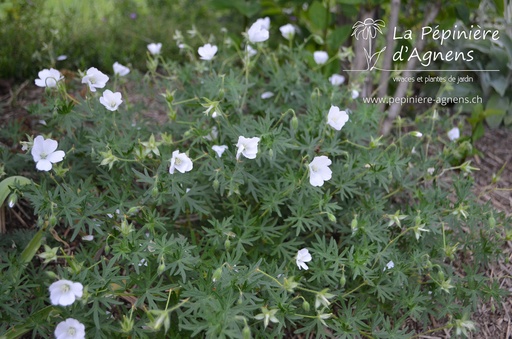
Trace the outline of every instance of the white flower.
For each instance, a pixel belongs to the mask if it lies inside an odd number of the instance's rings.
[[[353,90],[352,89],[351,94],[352,99],[357,99],[359,96],[359,92],[357,90]]]
[[[113,93],[113,92],[109,90],[104,90],[103,95],[99,100],[102,105],[107,109],[111,111],[116,111],[121,103],[123,102],[122,97],[122,93],[118,92]]]
[[[49,286],[50,298],[52,305],[56,305],[67,306],[72,304],[77,298],[81,298],[83,293],[83,284],[76,282],[77,283],[67,280],[60,280],[53,283]]]
[[[346,78],[342,75],[338,74],[333,74],[329,79],[330,83],[334,86],[338,86],[344,83],[345,79]]]
[[[261,94],[261,99],[268,99],[274,96],[274,93],[269,91],[265,92]]]
[[[152,55],[156,55],[160,54],[161,49],[162,45],[161,43],[151,43],[147,45],[147,48]]]
[[[424,135],[420,132],[416,131],[412,131],[411,133],[410,131],[410,135],[414,136],[415,137],[420,138]]]
[[[64,321],[60,322],[57,326],[54,332],[56,339],[85,339],[85,326],[74,318],[69,318]]]
[[[266,41],[269,37],[269,32],[267,28],[265,28],[263,24],[257,21],[250,27],[247,33],[249,41],[253,43]]]
[[[260,138],[258,137],[246,138],[242,136],[239,136],[238,142],[236,146],[238,148],[237,150],[236,159],[238,160],[240,156],[240,154],[243,154],[246,158],[251,159],[255,159],[258,151],[258,144],[260,140]]]
[[[308,250],[309,249],[303,248],[297,252],[296,259],[296,263],[300,270],[301,269],[308,270],[309,268],[306,264],[306,262],[310,262],[312,259],[312,257]]]
[[[60,55],[55,59],[58,61],[63,61],[67,59],[68,58],[67,55]]]
[[[256,23],[262,26],[264,29],[269,30],[270,28],[270,24],[271,22],[269,17],[264,17],[266,18],[261,18],[257,19],[255,23]]]
[[[130,71],[131,70],[127,67],[117,62],[116,61],[113,65],[114,74],[116,74],[120,76],[126,76]]]
[[[249,45],[246,45],[246,46],[245,50],[248,57],[249,57],[253,56],[257,54],[257,51]]]
[[[262,313],[259,314],[255,316],[255,319],[260,320],[264,320],[264,325],[265,329],[268,326],[269,322],[278,323],[279,323],[279,321],[275,316],[275,315],[278,311],[278,309],[274,309],[268,310],[267,306],[263,306],[262,308],[261,306]]]
[[[172,157],[170,162],[170,166],[169,173],[172,174],[174,173],[175,169],[182,173],[188,172],[192,170],[193,168],[193,164],[191,159],[184,153],[180,153],[178,149],[172,153]]]
[[[331,106],[331,107],[328,114],[327,121],[328,124],[335,129],[339,131],[345,124],[348,121],[349,117],[346,111],[340,111],[340,109],[336,106]]]
[[[328,291],[329,290],[325,289],[317,293],[315,299],[315,309],[317,309],[321,306],[325,307],[329,307],[330,303],[328,299],[335,297],[336,296],[328,292]]]
[[[206,139],[210,141],[211,141],[217,138],[218,136],[218,128],[215,126],[214,126],[209,134],[204,137]]]
[[[212,118],[215,119],[218,117],[219,117],[219,113],[216,111],[215,110],[212,114]]]
[[[82,240],[87,241],[91,241],[95,238],[94,237],[93,235],[84,235],[86,236],[82,236]]]
[[[329,167],[333,162],[326,156],[320,156],[318,157],[314,157],[313,161],[309,164],[310,180],[310,185],[318,187],[324,185],[324,181],[330,180],[332,176],[332,171]]]
[[[383,270],[384,272],[387,268],[388,270],[394,268],[394,263],[393,261],[389,261],[386,265],[386,268],[385,266]]]
[[[56,151],[58,146],[58,142],[54,140],[50,139],[45,139],[41,136],[37,136],[34,140],[33,145],[31,152],[33,158],[36,163],[36,169],[43,171],[47,171],[51,170],[53,164],[62,161],[65,155],[65,152],[60,150]]]
[[[435,168],[433,167],[431,167],[427,169],[427,173],[430,175],[433,175],[435,171]]]
[[[327,52],[323,51],[315,51],[313,55],[314,59],[315,62],[319,65],[325,64],[329,58]]]
[[[292,40],[296,32],[295,27],[291,24],[287,24],[283,26],[282,26],[279,28],[281,33],[284,38],[288,40]]]
[[[228,147],[227,145],[213,145],[212,148],[217,154],[218,157],[220,158],[225,151],[226,149],[227,151]]]
[[[447,134],[449,139],[452,141],[456,140],[460,138],[460,131],[458,127],[453,127]]]
[[[57,86],[57,82],[63,79],[64,78],[58,70],[51,68],[49,69],[44,69],[38,73],[39,78],[35,80],[35,85],[39,87],[55,87]]]
[[[212,45],[208,43],[203,46],[198,48],[198,54],[200,55],[200,59],[205,60],[209,60],[213,59],[214,55],[216,54],[218,50],[217,46],[213,45]]]
[[[94,67],[92,67],[87,70],[86,74],[82,79],[82,83],[86,83],[89,87],[91,91],[92,92],[96,92],[96,88],[101,88],[105,87],[106,83],[109,79],[109,77]]]

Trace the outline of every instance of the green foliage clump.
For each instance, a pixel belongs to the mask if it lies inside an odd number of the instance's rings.
[[[383,113],[353,97],[348,85],[332,86],[321,67],[313,64],[311,54],[303,46],[285,43],[271,50],[265,42],[253,45],[257,53],[251,56],[230,40],[217,41],[219,51],[212,61],[199,60],[195,50],[207,41],[198,33],[194,39],[183,41],[183,54],[191,60],[182,65],[161,55],[149,56],[147,75],[132,72],[126,77],[112,77],[105,88],[79,96],[80,80],[62,80],[56,88],[48,88],[43,102],[30,109],[46,124],[38,126],[41,134],[58,142],[66,157],[47,172],[36,171],[31,154],[4,154],[7,163],[20,162],[33,183],[11,188],[33,206],[39,230],[26,247],[3,248],[0,258],[0,335],[12,338],[27,332],[49,338],[59,322],[72,317],[84,324],[87,337],[200,337],[217,338],[282,337],[286,334],[343,338],[409,338],[416,333],[433,332],[432,319],[458,334],[466,334],[475,327],[469,317],[480,301],[505,295],[498,282],[484,276],[486,264],[498,258],[510,219],[477,202],[472,193],[471,163],[453,166],[449,162],[449,140],[436,132],[445,128],[437,113],[420,115],[415,124],[402,121],[394,136],[383,138],[378,133]],[[83,296],[69,306],[50,305],[48,286],[61,278],[83,284]],[[332,175],[322,186],[311,186],[310,177],[316,169],[309,165],[317,155],[330,158]],[[123,94],[123,102],[116,111],[107,110],[98,100],[106,88]],[[349,119],[339,132],[326,122],[331,105],[348,112]],[[236,146],[240,136],[259,138],[255,159],[244,156]],[[295,258],[303,248],[312,255],[307,270],[300,270]],[[172,158],[176,167],[190,159],[194,168],[169,172]],[[227,145],[227,150],[220,157],[211,148],[215,145]],[[34,146],[33,137],[24,141],[28,149]],[[6,166],[7,177],[17,174]],[[176,162],[176,150],[183,156]]]

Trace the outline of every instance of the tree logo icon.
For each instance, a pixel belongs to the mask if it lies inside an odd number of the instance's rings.
[[[354,36],[357,41],[361,38],[364,40],[368,40],[368,50],[365,46],[364,48],[367,64],[367,70],[373,70],[381,54],[386,48],[385,47],[378,51],[374,52],[372,50],[372,41],[378,35],[376,33],[383,34],[382,30],[385,26],[385,22],[379,19],[375,20],[371,18],[367,18],[363,21],[358,21],[352,26],[353,32],[351,36]]]

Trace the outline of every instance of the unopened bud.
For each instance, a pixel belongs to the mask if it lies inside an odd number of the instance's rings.
[[[337,219],[336,218],[332,213],[327,213],[328,219],[332,222],[336,222]]]
[[[496,224],[496,221],[493,215],[491,215],[489,219],[489,226],[491,229],[495,228]]]
[[[310,306],[309,301],[308,303],[305,299],[302,304],[302,308],[307,312],[310,310]]]
[[[298,123],[299,125],[298,118],[294,115],[291,120],[291,124],[290,122],[291,127],[293,130],[297,130],[298,128]]]
[[[8,200],[8,204],[9,208],[13,208],[17,202],[18,198],[17,194],[16,193],[12,193],[9,197]]]
[[[243,329],[242,332],[243,339],[249,339],[253,336],[251,336],[251,331],[247,324],[246,324]]]
[[[229,249],[231,245],[231,243],[229,239],[226,239],[224,243],[225,249]]]
[[[157,269],[157,274],[160,275],[165,271],[165,265],[164,260],[161,260],[159,265]]]
[[[346,283],[346,277],[344,272],[343,272],[341,277],[340,279],[340,283],[341,287],[344,287]]]
[[[219,280],[221,278],[222,274],[222,266],[218,268],[214,271],[214,272],[212,276],[212,281],[215,282]]]
[[[219,187],[219,182],[216,178],[213,182],[212,187],[213,185],[214,190],[217,190]]]

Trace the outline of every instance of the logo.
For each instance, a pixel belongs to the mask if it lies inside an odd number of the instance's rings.
[[[371,18],[368,18],[363,21],[358,21],[352,26],[353,32],[351,36],[354,36],[357,41],[361,38],[368,41],[368,49],[364,46],[364,50],[367,63],[367,70],[373,70],[381,54],[386,48],[386,46],[380,50],[373,53],[372,46],[372,42],[376,37],[378,33],[383,34],[382,30],[385,26],[385,22],[382,20],[375,20]]]
[[[423,26],[416,33],[409,29],[400,34],[398,27],[389,27],[393,42],[399,40],[410,40],[409,44],[399,44],[397,48],[392,55],[392,61],[400,63],[413,61],[419,63],[421,69],[399,70],[414,72],[428,70],[432,71],[445,72],[457,71],[457,69],[434,69],[428,68],[436,61],[448,64],[459,61],[472,62],[474,58],[473,43],[479,40],[488,40],[497,43],[500,33],[498,29],[484,29],[479,26],[472,25],[467,28],[456,24],[452,27],[447,29],[440,29],[439,25],[433,26]],[[383,52],[387,49],[395,46],[385,46],[379,50],[375,47],[377,35],[384,35],[383,30],[386,26],[385,21],[378,19],[367,18],[363,21],[357,21],[352,27],[352,35],[357,41],[362,40],[366,42],[363,48],[366,61],[366,69],[344,71],[371,71],[376,70],[393,72],[398,70],[381,69],[376,66]],[[427,40],[437,42],[440,48],[434,51],[426,50],[413,46],[418,42]],[[456,41],[466,41],[470,42],[465,49],[457,47]],[[468,71],[481,72],[500,72],[496,69],[488,70],[472,69]]]

